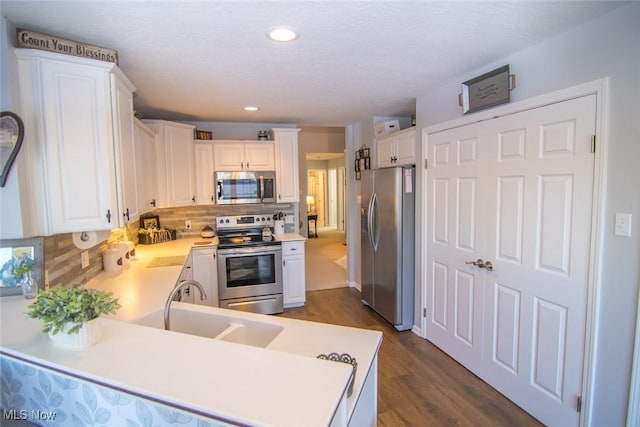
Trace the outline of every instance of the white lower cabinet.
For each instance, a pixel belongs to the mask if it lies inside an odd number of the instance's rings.
[[[195,247],[191,249],[192,274],[192,278],[203,286],[207,296],[206,300],[202,301],[197,289],[193,295],[195,304],[206,305],[215,307],[219,307],[218,286],[217,263],[216,247]]]
[[[201,284],[207,296],[206,300],[201,300],[199,291],[192,286],[187,286],[182,290],[180,301],[182,302],[219,307],[218,289],[216,247],[209,247],[196,247],[192,248],[184,264],[176,286],[185,281],[189,280],[193,280]]]
[[[186,281],[192,279],[192,256],[191,251],[184,263],[179,277],[176,282],[176,286],[177,286]],[[193,293],[189,287],[184,288],[180,295],[180,302],[194,303]]]
[[[305,289],[305,245],[304,241],[292,241],[290,242],[282,242],[283,282],[283,296],[284,308],[299,307],[304,305],[306,300]]]

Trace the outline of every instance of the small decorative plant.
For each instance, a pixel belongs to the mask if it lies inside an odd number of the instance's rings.
[[[66,333],[71,334],[77,334],[83,323],[93,320],[102,314],[114,314],[120,306],[117,298],[113,298],[112,293],[94,289],[84,289],[80,284],[72,287],[57,286],[39,293],[36,301],[28,307],[27,317],[41,319],[44,323],[43,332],[54,335],[63,330],[67,324],[73,324]]]
[[[14,276],[17,278],[22,278],[26,274],[33,271],[35,263],[31,258],[25,257],[19,261],[14,269]]]

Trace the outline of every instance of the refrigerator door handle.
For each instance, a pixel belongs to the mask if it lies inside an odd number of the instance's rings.
[[[373,212],[374,200],[376,196],[374,192],[369,202],[369,204],[367,212],[367,230],[369,241],[371,246],[375,251],[375,248],[373,236]]]
[[[378,249],[379,237],[379,230],[378,217],[377,219],[378,213],[378,208],[377,193],[374,193],[372,198],[371,205],[371,216],[370,214],[371,222],[371,226],[369,229],[370,235],[370,239],[374,250],[376,253]]]

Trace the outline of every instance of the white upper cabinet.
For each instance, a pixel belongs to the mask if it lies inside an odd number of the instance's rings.
[[[138,190],[139,210],[140,214],[153,210],[157,206],[158,194],[157,153],[154,132],[147,126],[139,120],[134,118],[134,135],[138,184]]]
[[[273,128],[271,131],[273,139],[275,143],[276,161],[276,179],[277,203],[299,202],[299,186],[298,163],[298,134],[301,129],[293,128]]]
[[[135,140],[133,109],[133,95],[130,87],[121,80],[112,75],[111,79],[112,85],[112,101],[114,138],[116,154],[117,189],[119,197],[120,214],[124,225],[138,220],[140,215],[140,207],[138,185],[138,178],[139,173],[136,160],[138,156],[136,151]]]
[[[213,148],[213,144],[209,142],[197,142],[195,145],[195,164],[196,186],[196,203],[201,205],[204,204],[215,204],[215,198]]]
[[[214,171],[271,171],[275,170],[274,148],[274,143],[267,141],[246,142],[244,141],[216,141],[214,144]]]
[[[15,49],[18,59],[22,113],[27,131],[23,148],[30,160],[28,173],[30,190],[23,195],[23,207],[28,206],[24,215],[25,235],[47,235],[69,232],[111,229],[125,224],[122,214],[127,212],[125,205],[130,203],[129,212],[137,212],[135,185],[123,182],[136,174],[123,174],[122,154],[131,155],[133,136],[131,92],[135,89],[115,64],[32,49]],[[127,158],[130,167],[132,159]]]
[[[194,132],[194,126],[185,124],[160,120],[144,120],[143,122],[155,131],[156,139],[159,193],[159,207],[174,207],[196,204],[195,167],[194,142],[193,138]]]
[[[376,139],[377,155],[377,168],[383,168],[415,164],[415,137],[416,133],[415,128],[410,128]]]

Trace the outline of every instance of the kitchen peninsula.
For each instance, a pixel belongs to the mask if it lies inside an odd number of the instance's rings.
[[[19,296],[1,299],[1,351],[3,381],[22,375],[23,389],[7,392],[15,410],[35,410],[64,413],[64,403],[49,398],[47,407],[16,407],[21,401],[24,406],[39,400],[27,395],[32,388],[26,385],[29,375],[39,388],[52,396],[60,385],[82,383],[81,387],[62,389],[60,396],[69,396],[75,389],[94,415],[110,413],[110,423],[122,424],[148,410],[148,416],[178,417],[195,425],[199,421],[214,425],[275,425],[280,426],[375,425],[377,392],[377,354],[381,341],[380,332],[239,312],[204,306],[194,307],[201,312],[213,312],[281,327],[282,331],[263,348],[141,326],[135,322],[148,313],[162,308],[183,266],[146,267],[155,257],[187,255],[198,238],[178,240],[149,246],[138,245],[136,259],[122,273],[102,273],[86,285],[111,291],[120,299],[122,307],[115,316],[103,319],[103,336],[96,346],[80,351],[56,347],[41,331],[41,323],[24,315],[28,301]],[[358,364],[351,397],[346,396],[352,369],[350,365],[316,359],[317,355],[331,352],[348,353],[357,359]],[[193,305],[177,302],[180,307]],[[86,396],[96,396],[98,403]]]

